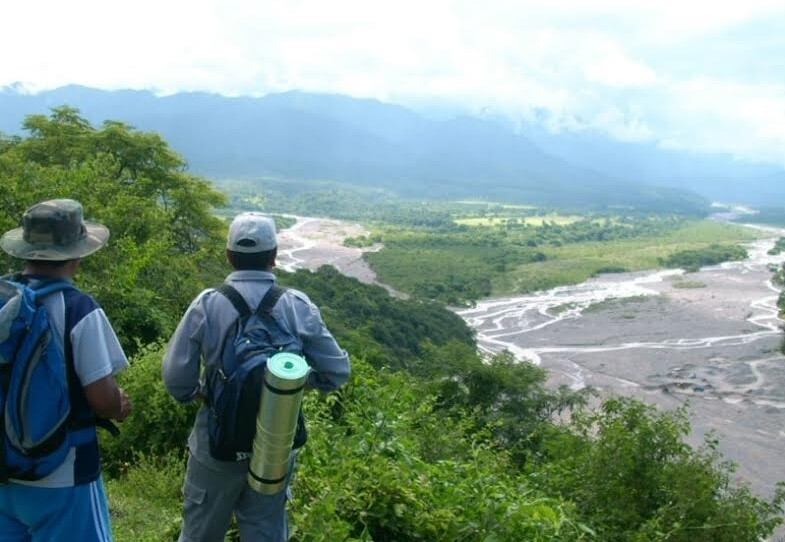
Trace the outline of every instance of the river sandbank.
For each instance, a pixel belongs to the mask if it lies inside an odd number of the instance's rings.
[[[719,438],[722,455],[738,464],[737,478],[762,496],[772,495],[777,480],[785,480],[785,358],[779,350],[783,339],[776,301],[780,289],[772,284],[770,267],[780,265],[784,257],[767,255],[774,238],[749,244],[749,259],[720,265],[687,274],[676,270],[600,276],[585,283],[527,295],[485,300],[474,308],[458,311],[478,333],[479,347],[490,352],[506,349],[547,369],[551,385],[592,386],[604,397],[612,394],[632,396],[669,410],[688,403],[693,432],[689,441],[698,447],[707,433],[713,433]]]
[[[672,270],[604,275],[580,284],[530,294],[483,300],[474,307],[457,311],[477,333],[478,347],[485,352],[510,351],[518,357],[541,365],[548,371],[550,384],[597,388],[601,397],[615,394],[635,397],[667,410],[688,404],[693,430],[689,442],[698,447],[710,431],[719,438],[722,455],[738,464],[737,478],[759,494],[770,496],[777,480],[785,480],[785,357],[779,352],[783,335],[776,305],[779,288],[771,284],[771,268],[785,262],[785,255],[771,256],[766,253],[782,231],[771,230],[771,238],[749,244],[749,259],[706,268],[694,273]],[[363,282],[377,284],[375,275],[361,256],[368,250],[343,246],[343,239],[369,233],[361,226],[336,220],[297,217],[296,225],[279,233],[279,266],[287,270],[331,265]],[[785,529],[779,529],[777,536],[785,536]]]

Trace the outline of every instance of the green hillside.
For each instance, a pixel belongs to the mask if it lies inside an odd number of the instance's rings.
[[[546,205],[581,206],[594,209],[621,206],[654,211],[667,209],[699,214],[707,212],[709,201],[682,185],[666,187],[641,183],[638,174],[602,175],[590,167],[579,167],[543,152],[524,136],[498,120],[464,116],[439,121],[398,106],[344,96],[294,92],[268,95],[260,98],[238,97],[232,98],[202,93],[179,93],[160,98],[147,91],[104,91],[75,85],[31,95],[0,91],[0,130],[18,134],[20,120],[25,113],[43,113],[53,104],[75,105],[91,120],[98,123],[122,110],[128,123],[163,134],[183,154],[194,171],[213,176],[252,179],[261,175],[305,181],[331,179],[356,186],[390,190],[404,197],[434,200],[481,197]]]
[[[733,480],[733,469],[719,458],[716,442],[710,439],[697,451],[684,443],[690,429],[685,410],[665,413],[630,399],[609,399],[594,411],[586,407],[586,394],[546,388],[544,371],[503,354],[485,362],[477,355],[471,332],[461,320],[439,304],[414,297],[406,302],[392,298],[383,291],[325,268],[315,272],[279,273],[281,283],[304,290],[321,306],[325,319],[352,356],[353,374],[348,386],[329,396],[309,395],[304,406],[310,423],[310,441],[301,456],[290,509],[295,541],[468,541],[756,542],[780,524],[785,490],[769,501],[756,496]],[[194,408],[180,406],[167,396],[160,379],[162,347],[191,298],[205,286],[217,284],[228,270],[221,254],[226,225],[213,211],[227,200],[206,181],[185,172],[182,160],[158,137],[113,122],[95,129],[71,110],[58,110],[49,117],[29,117],[27,137],[0,140],[0,229],[15,227],[24,209],[41,198],[70,197],[82,200],[89,217],[109,225],[113,235],[108,248],[85,260],[78,284],[99,298],[134,362],[121,381],[136,406],[118,438],[103,437],[102,445],[114,529],[119,542],[175,540],[178,534],[186,437]],[[0,267],[11,271],[18,264],[2,256]]]

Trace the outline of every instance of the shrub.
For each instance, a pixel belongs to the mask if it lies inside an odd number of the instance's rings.
[[[102,457],[105,468],[112,474],[116,475],[127,470],[138,456],[151,457],[166,457],[172,454],[182,454],[198,405],[182,405],[173,400],[164,387],[161,375],[161,363],[164,349],[160,346],[153,346],[144,349],[132,362],[130,368],[119,377],[119,384],[128,392],[134,407],[133,412],[120,426],[121,431],[118,437],[103,435],[101,439]]]
[[[731,485],[732,465],[720,462],[716,441],[709,438],[702,449],[694,450],[684,441],[690,430],[686,409],[659,413],[656,408],[631,399],[618,398],[607,400],[599,411],[576,414],[571,431],[549,440],[552,461],[545,465],[540,480],[547,491],[575,502],[581,518],[596,529],[601,540],[612,542],[639,542],[661,540],[680,542],[755,542],[767,535],[780,523],[785,493],[781,487],[772,500],[767,502],[753,495],[748,487]]]
[[[365,362],[357,361],[351,383],[340,396],[310,397],[307,405],[312,439],[301,455],[301,466],[296,479],[293,512],[295,541],[373,540],[378,541],[518,541],[587,540],[592,530],[575,521],[571,505],[557,498],[549,498],[536,489],[516,468],[505,451],[493,445],[488,435],[472,432],[478,421],[467,418],[454,420],[441,416],[434,409],[423,383],[404,373],[389,373],[372,369]],[[341,403],[340,416],[334,416],[336,401]]]

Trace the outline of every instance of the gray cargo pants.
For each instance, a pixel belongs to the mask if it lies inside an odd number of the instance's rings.
[[[287,499],[288,488],[274,495],[263,495],[251,489],[247,482],[246,470],[240,469],[215,470],[202,463],[190,454],[183,488],[184,498],[183,523],[179,542],[223,542],[233,513],[236,518],[242,542],[285,542],[288,537],[288,524],[285,506]],[[291,480],[295,457],[293,453],[289,476]]]

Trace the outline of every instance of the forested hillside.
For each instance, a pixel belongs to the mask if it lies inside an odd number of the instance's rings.
[[[407,197],[436,199],[477,197],[551,205],[568,205],[596,208],[620,206],[651,210],[678,210],[695,213],[705,213],[707,201],[681,187],[661,188],[627,176],[610,177],[547,154],[522,135],[499,121],[465,116],[446,120],[434,120],[399,106],[344,96],[292,92],[255,98],[245,97],[232,98],[202,93],[185,93],[157,98],[152,92],[132,91],[110,92],[76,86],[70,86],[37,95],[24,95],[0,88],[0,130],[17,130],[22,111],[42,113],[54,105],[75,104],[95,123],[120,113],[127,122],[144,129],[160,132],[185,156],[194,171],[220,178],[257,178],[265,176],[299,180],[334,180],[361,186],[383,187]]]
[[[352,356],[353,374],[348,386],[329,396],[308,395],[305,407],[312,436],[300,459],[291,508],[294,541],[467,541],[754,542],[769,534],[780,521],[785,495],[781,490],[771,501],[760,499],[734,480],[732,467],[722,462],[712,437],[697,451],[684,444],[689,427],[685,410],[664,413],[629,399],[609,399],[594,411],[586,406],[587,392],[546,388],[544,371],[503,354],[484,361],[477,354],[471,333],[462,320],[433,301],[391,299],[384,290],[344,277],[329,267],[316,272],[278,273],[281,283],[305,290],[320,306],[327,322]],[[23,211],[36,200],[67,196],[83,201],[88,217],[107,224],[113,232],[108,248],[86,259],[77,283],[103,304],[134,363],[121,380],[137,407],[118,438],[104,437],[102,443],[116,539],[122,542],[175,540],[179,531],[180,489],[185,459],[185,441],[194,408],[178,406],[164,391],[159,375],[163,345],[191,298],[205,286],[217,284],[228,271],[222,255],[226,224],[212,213],[227,200],[205,180],[185,172],[182,161],[160,137],[113,122],[94,128],[73,110],[60,108],[50,115],[27,118],[25,137],[0,139],[0,228],[16,227]],[[17,270],[19,263],[2,256],[2,270]]]
[[[620,178],[628,177],[656,185],[688,188],[714,201],[745,203],[751,205],[768,205],[782,200],[785,193],[785,170],[781,164],[744,161],[730,154],[693,152],[673,148],[650,141],[621,141],[610,138],[598,131],[590,129],[553,133],[536,124],[528,124],[522,129],[525,135],[547,153],[586,167],[590,167],[607,175]]]

